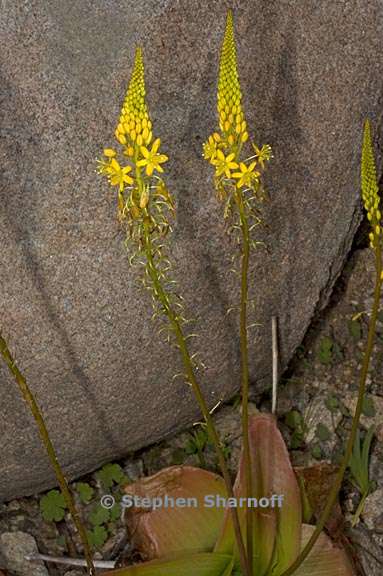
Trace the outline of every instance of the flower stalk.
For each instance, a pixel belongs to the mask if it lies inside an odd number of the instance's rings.
[[[52,467],[54,471],[62,493],[76,528],[80,536],[84,549],[84,553],[89,576],[95,576],[95,567],[93,562],[93,558],[89,542],[85,528],[81,520],[77,510],[66,479],[60,465],[54,448],[52,443],[42,414],[35,398],[27,383],[25,378],[17,366],[10,352],[7,344],[0,332],[0,352],[5,362],[17,383],[21,393],[31,412],[36,422],[42,442],[45,448]]]
[[[204,156],[215,168],[215,183],[218,199],[225,203],[224,218],[231,217],[234,221],[234,228],[239,230],[239,243],[241,248],[240,329],[242,418],[242,436],[245,476],[246,498],[250,499],[253,495],[252,482],[252,466],[248,432],[249,424],[248,404],[249,390],[248,335],[247,317],[248,307],[248,280],[250,252],[255,243],[251,238],[251,230],[261,223],[257,206],[263,199],[262,189],[260,179],[265,164],[271,157],[271,148],[267,144],[259,148],[251,141],[255,153],[241,160],[242,153],[249,139],[249,134],[241,103],[242,95],[238,76],[232,11],[228,11],[226,26],[221,52],[219,71],[217,101],[217,109],[219,121],[219,132],[214,132],[203,145]],[[253,511],[247,506],[246,511],[246,549],[249,573],[253,575]]]
[[[371,231],[369,235],[370,245],[374,253],[375,261],[375,283],[373,304],[370,319],[366,346],[360,376],[357,404],[353,418],[351,431],[341,463],[324,509],[313,533],[303,549],[291,566],[280,576],[291,576],[309,555],[320,535],[330,515],[339,493],[345,473],[350,461],[355,443],[366,390],[366,382],[375,340],[377,319],[380,305],[380,301],[383,278],[382,263],[382,234],[379,190],[377,182],[375,163],[372,146],[372,141],[369,121],[367,120],[364,127],[364,134],[362,151],[361,176],[362,199],[367,213],[367,217],[371,225]]]

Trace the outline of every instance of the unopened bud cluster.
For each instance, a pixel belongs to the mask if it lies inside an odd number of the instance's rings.
[[[375,163],[372,142],[370,125],[367,119],[364,128],[364,133],[362,151],[361,174],[361,178],[362,200],[367,213],[367,217],[371,225],[371,230],[369,234],[370,246],[375,249],[380,245],[382,233],[381,224],[381,218],[379,190],[377,180]]]

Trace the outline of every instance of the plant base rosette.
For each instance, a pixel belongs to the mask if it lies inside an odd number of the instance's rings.
[[[235,501],[226,499],[225,485],[221,477],[205,470],[184,466],[172,466],[126,487],[127,500],[141,505],[126,508],[126,519],[134,546],[145,562],[104,573],[104,576],[235,576],[241,575],[230,511],[227,505],[237,505],[243,537],[246,523],[245,518],[246,510],[243,457],[242,456],[234,488]],[[253,576],[280,576],[293,562],[313,532],[314,526],[303,524],[300,490],[290,462],[288,452],[274,417],[267,414],[250,415],[249,430],[249,440],[251,449],[253,486],[251,506],[254,522],[253,551]],[[354,576],[355,572],[344,550],[334,545],[326,535],[322,534],[308,557],[296,571],[296,576]],[[262,507],[268,501],[268,507]]]

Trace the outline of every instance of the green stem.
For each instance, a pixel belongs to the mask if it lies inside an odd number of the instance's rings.
[[[242,396],[242,428],[245,474],[246,496],[247,500],[252,497],[252,474],[251,457],[249,439],[249,425],[248,406],[249,384],[248,346],[247,323],[248,279],[248,274],[250,250],[249,229],[247,217],[241,193],[239,191],[236,197],[239,210],[242,239],[241,280],[240,332],[241,364]],[[247,554],[250,574],[253,574],[253,516],[251,508],[247,506],[246,511],[246,518]]]
[[[307,557],[315,544],[329,517],[336,500],[347,468],[352,454],[360,419],[366,387],[366,380],[374,344],[377,316],[379,311],[382,277],[381,249],[378,246],[375,251],[376,263],[376,277],[374,293],[374,299],[369,326],[366,348],[361,371],[357,404],[353,418],[351,431],[343,458],[334,483],[325,507],[314,531],[308,542],[294,562],[281,576],[291,576]]]
[[[79,533],[84,549],[85,558],[90,576],[95,576],[95,571],[91,551],[86,531],[81,521],[77,511],[66,479],[63,473],[53,446],[41,412],[33,394],[30,389],[24,377],[19,370],[9,350],[5,340],[0,333],[0,352],[4,360],[17,383],[24,399],[29,407],[38,427],[41,439],[44,445],[58,482],[74,523]]]
[[[353,516],[351,526],[354,527],[358,522],[360,516],[363,510],[365,503],[365,501],[369,494],[369,490],[362,495],[362,496],[355,513]]]
[[[162,305],[164,314],[167,316],[176,338],[186,372],[187,379],[191,386],[203,416],[205,420],[210,438],[215,448],[219,464],[225,483],[228,496],[231,499],[234,495],[230,476],[218,434],[215,428],[212,418],[198,382],[195,376],[193,364],[179,320],[171,305],[170,299],[166,291],[162,286],[159,275],[153,256],[153,249],[150,235],[149,222],[144,222],[144,249],[147,261],[147,270],[153,285],[154,295]],[[246,552],[242,538],[238,514],[236,507],[230,509],[232,515],[233,525],[238,548],[241,567],[245,575],[251,576],[247,563]]]

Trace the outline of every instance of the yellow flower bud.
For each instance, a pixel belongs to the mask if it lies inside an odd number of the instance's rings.
[[[117,127],[117,131],[120,133],[124,134],[125,132],[123,125],[120,122]]]
[[[130,132],[130,136],[133,141],[134,143],[136,139],[136,134],[135,130],[133,130]]]
[[[248,140],[249,137],[248,132],[244,132],[241,136],[241,142],[244,143]]]
[[[379,225],[376,225],[375,227],[375,231],[378,236],[380,235],[381,230]]]
[[[229,145],[233,145],[234,143],[234,137],[231,133],[228,138],[228,141]]]
[[[105,148],[103,152],[106,157],[111,158],[115,156],[116,156],[116,151],[110,148]]]
[[[140,146],[144,145],[143,144],[143,138],[142,134],[138,134],[137,137],[137,144]]]
[[[125,135],[121,133],[116,133],[118,134],[117,137],[118,142],[123,145],[126,144],[127,141]]]
[[[226,114],[224,110],[223,109],[220,113],[220,119],[223,123],[226,119]]]
[[[230,127],[230,123],[227,119],[224,124],[224,129],[225,131],[229,131]]]

